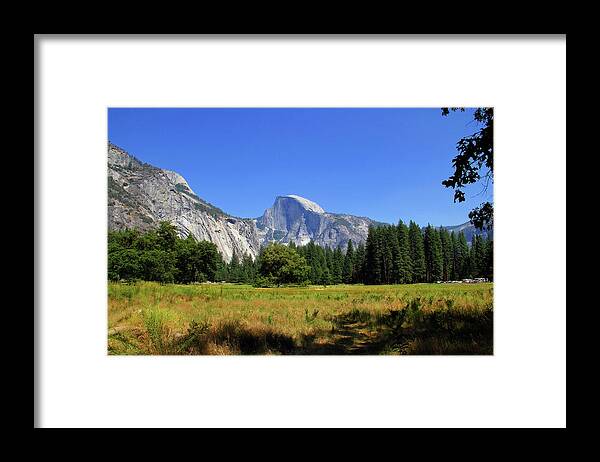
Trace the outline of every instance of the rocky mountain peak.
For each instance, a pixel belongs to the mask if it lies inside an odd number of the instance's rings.
[[[306,228],[310,235],[318,231],[321,217],[325,213],[323,209],[315,203],[307,199],[294,195],[287,195],[285,196],[277,196],[273,205],[264,212],[263,216],[258,219],[259,226],[277,231],[281,231],[286,233],[296,225],[300,225]]]
[[[308,199],[294,194],[277,197],[272,207],[268,208],[256,221],[263,243],[274,242],[288,243],[293,242],[298,245],[304,245],[311,241],[319,245],[334,248],[340,246],[344,248],[350,238],[355,245],[366,240],[369,226],[376,223],[367,218],[328,213],[318,204]]]
[[[276,199],[285,198],[291,199],[297,202],[305,209],[312,212],[320,214],[324,214],[325,210],[316,203],[298,195],[291,194],[284,196],[278,196],[278,198]]]
[[[181,185],[180,191],[182,188],[184,192],[189,192],[195,194],[183,176],[176,172],[169,170],[162,169],[162,171],[171,183],[175,185]]]

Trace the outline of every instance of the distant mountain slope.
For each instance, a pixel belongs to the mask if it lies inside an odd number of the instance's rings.
[[[108,230],[135,228],[145,231],[156,228],[160,221],[169,221],[175,226],[181,236],[193,235],[197,240],[207,240],[214,243],[226,261],[230,260],[234,252],[240,257],[247,253],[254,258],[258,255],[260,248],[270,242],[306,244],[312,240],[318,245],[345,248],[350,238],[355,245],[366,242],[369,226],[378,226],[386,224],[368,218],[327,212],[315,202],[297,195],[278,196],[273,204],[261,217],[244,219],[231,216],[197,196],[186,181],[179,173],[158,168],[140,161],[119,147],[109,143],[108,148]],[[469,242],[475,230],[470,223],[446,228],[450,230],[463,230]]]
[[[464,223],[459,225],[451,226],[443,226],[443,228],[447,230],[456,234],[463,232],[468,243],[471,243],[474,235],[481,235],[488,238],[493,239],[493,230],[480,230],[476,229],[474,225],[469,222]]]

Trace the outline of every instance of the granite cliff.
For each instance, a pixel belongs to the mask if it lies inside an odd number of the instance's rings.
[[[246,253],[254,257],[258,254],[261,245],[254,221],[250,219],[241,219],[228,215],[218,208],[198,197],[190,187],[182,176],[175,172],[161,169],[141,162],[115,145],[109,144],[108,151],[108,224],[109,230],[128,228],[136,228],[143,231],[155,228],[160,221],[170,221],[184,238],[191,234],[198,240],[208,240],[215,244],[226,260],[230,260],[234,250],[239,257]]]

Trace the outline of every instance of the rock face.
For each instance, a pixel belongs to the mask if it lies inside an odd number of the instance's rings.
[[[128,228],[136,228],[144,231],[156,228],[160,221],[169,221],[175,226],[182,237],[186,237],[191,234],[198,240],[206,240],[214,242],[226,261],[230,261],[234,250],[239,257],[246,253],[254,257],[258,254],[261,245],[254,221],[250,219],[241,219],[230,216],[211,204],[199,198],[191,189],[183,177],[175,172],[160,169],[141,162],[115,145],[109,144],[108,151],[108,224],[109,230]]]
[[[317,204],[307,199],[295,195],[277,196],[272,207],[266,210],[262,217],[256,219],[256,224],[264,244],[270,241],[285,243],[293,242],[298,245],[304,245],[313,240],[317,245],[335,248],[339,246],[345,247],[350,239],[356,244],[363,242],[367,239],[369,226],[379,224],[368,218],[339,214],[327,213]]]
[[[350,238],[355,245],[366,242],[369,227],[383,224],[364,217],[342,214],[328,213],[316,203],[296,195],[278,196],[272,207],[266,209],[262,216],[254,219],[234,217],[198,197],[180,174],[144,163],[120,148],[108,143],[108,230],[134,228],[145,231],[157,228],[160,221],[168,221],[175,226],[180,236],[185,237],[191,235],[198,240],[207,240],[214,243],[226,261],[230,261],[234,251],[238,257],[248,254],[253,258],[258,255],[261,247],[271,242],[306,244],[312,240],[318,245],[334,248],[341,246],[344,251]],[[447,229],[463,229],[468,233],[470,223]]]

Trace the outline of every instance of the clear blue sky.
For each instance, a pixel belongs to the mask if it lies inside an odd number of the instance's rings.
[[[491,197],[491,187],[486,194],[479,194],[482,185],[475,185],[465,190],[468,199],[462,204],[453,204],[453,191],[440,183],[452,173],[451,160],[456,154],[456,142],[460,137],[474,133],[479,127],[471,118],[472,111],[458,112],[443,117],[439,108],[432,109],[346,108],[337,109],[287,108],[202,108],[109,108],[108,113],[108,139],[145,163],[177,172],[184,176],[197,195],[232,215],[240,217],[259,217],[278,195],[297,194],[316,202],[329,212],[352,214],[390,223],[413,220],[422,225],[455,225],[468,221],[468,210]]]

